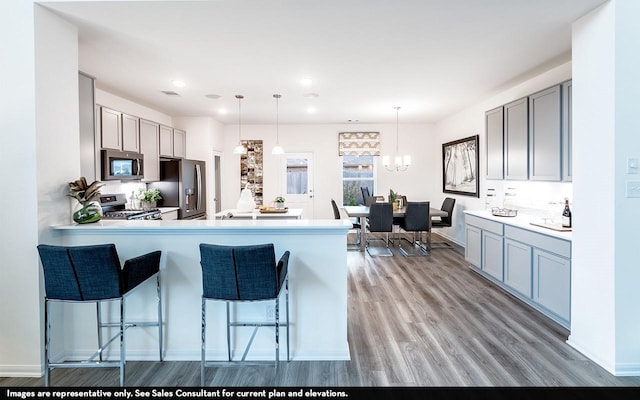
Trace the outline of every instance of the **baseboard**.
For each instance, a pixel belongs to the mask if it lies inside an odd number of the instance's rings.
[[[43,376],[43,369],[41,365],[0,365],[0,377],[16,377],[33,378],[31,377],[39,378]]]

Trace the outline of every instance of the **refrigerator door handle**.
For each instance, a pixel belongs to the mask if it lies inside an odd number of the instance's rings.
[[[196,169],[196,175],[197,185],[198,195],[197,200],[196,209],[200,211],[201,207],[202,189],[201,172],[199,163],[195,165]]]

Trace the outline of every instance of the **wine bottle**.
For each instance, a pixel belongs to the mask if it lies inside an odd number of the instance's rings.
[[[569,205],[569,199],[565,197],[565,206],[562,215],[562,226],[566,228],[571,228],[572,226],[572,216],[571,211]]]

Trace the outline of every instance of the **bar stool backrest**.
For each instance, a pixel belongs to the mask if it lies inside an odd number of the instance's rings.
[[[287,272],[288,252],[285,252],[286,259],[280,261],[276,266],[275,257],[275,252],[273,244],[267,244],[240,246],[227,246],[208,244],[200,244],[203,287],[203,297],[211,299],[226,300],[237,300],[244,301],[273,299],[277,297]]]

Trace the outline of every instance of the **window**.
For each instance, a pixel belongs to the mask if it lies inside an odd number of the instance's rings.
[[[360,187],[364,186],[368,187],[371,194],[375,193],[374,190],[375,172],[374,167],[374,156],[370,155],[344,155],[342,158],[342,167],[343,172],[342,176],[343,186],[343,205],[352,205],[365,204]]]

